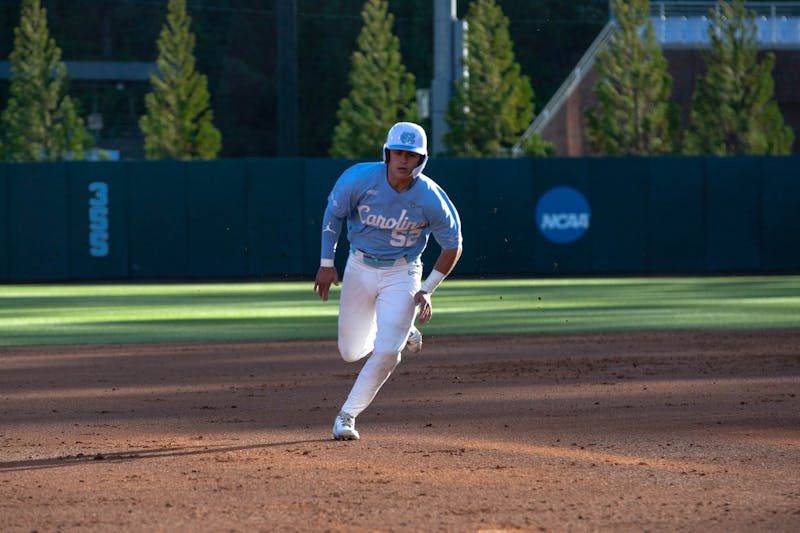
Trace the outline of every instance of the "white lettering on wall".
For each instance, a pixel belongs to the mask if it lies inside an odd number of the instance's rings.
[[[589,213],[547,213],[542,216],[541,230],[554,229],[562,230],[573,229],[589,229]]]

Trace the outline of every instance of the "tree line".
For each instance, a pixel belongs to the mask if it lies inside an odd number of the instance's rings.
[[[704,55],[708,67],[692,98],[691,125],[681,132],[679,113],[670,101],[671,84],[664,57],[654,37],[647,0],[613,0],[616,28],[596,64],[598,105],[586,114],[587,135],[594,153],[614,155],[789,153],[794,138],[791,129],[785,126],[774,99],[771,72],[775,59],[770,55],[759,61],[752,13],[746,12],[742,1],[722,2],[712,11],[711,48]],[[270,94],[275,91],[265,78],[259,88],[228,87],[240,78],[231,74],[217,79],[219,69],[254,71],[242,58],[260,58],[270,68],[262,50],[252,49],[224,65],[203,66],[215,74],[207,77],[196,68],[196,54],[204,55],[202,41],[219,39],[213,15],[264,16],[263,2],[248,2],[234,10],[208,2],[198,22],[188,16],[186,0],[170,0],[155,46],[157,71],[151,78],[137,125],[144,138],[145,157],[183,159],[268,155],[269,149],[224,148],[230,131],[275,131],[274,112],[261,98],[238,102],[250,110],[236,115],[213,113],[215,89],[227,94]],[[314,65],[310,74],[301,63],[300,74],[318,76],[320,86],[330,87],[327,74],[346,75],[344,97],[328,91],[317,107],[334,109],[332,121],[305,120],[300,124],[301,150],[309,155],[355,158],[376,157],[388,127],[399,119],[424,122],[417,107],[415,89],[431,81],[416,78],[403,59],[410,56],[416,64],[433,61],[424,33],[398,4],[399,25],[388,0],[365,0],[356,20],[343,9],[330,20],[360,27],[348,57],[343,46],[336,46],[337,64]],[[450,156],[490,157],[505,156],[535,116],[536,97],[531,80],[515,54],[514,25],[497,0],[467,0],[458,4],[467,23],[465,64],[467,75],[457,81],[445,116],[449,129],[446,140]],[[49,33],[46,13],[39,0],[23,0],[11,55],[12,72],[7,103],[0,119],[0,149],[5,160],[38,160],[79,159],[94,145],[69,90],[60,50]],[[542,156],[553,154],[553,146],[534,135],[525,142],[524,154]],[[598,12],[597,3],[587,3],[564,15],[580,22],[595,18],[578,15],[576,9]],[[125,32],[105,32],[103,42],[124,36]],[[250,33],[241,31],[241,47],[248,49]],[[334,42],[335,28],[317,28]],[[518,7],[513,0],[505,0],[503,7]],[[308,24],[300,26],[300,43]],[[312,133],[309,124],[326,132]],[[419,7],[430,2],[409,1]]]
[[[0,117],[0,159],[14,162],[84,160],[89,151],[94,149],[94,140],[76,109],[75,101],[68,93],[68,78],[61,50],[50,35],[46,11],[39,0],[22,0],[20,21],[14,32],[14,48],[10,55],[11,75],[8,101]],[[215,159],[221,149],[221,134],[214,125],[206,77],[196,70],[194,54],[195,39],[186,10],[186,0],[169,0],[167,17],[157,43],[159,55],[156,61],[158,72],[151,75],[152,90],[145,98],[146,112],[138,122],[144,137],[145,153],[148,159]]]
[[[187,7],[197,39],[195,53],[198,70],[207,76],[215,125],[222,133],[221,157],[267,157],[276,155],[280,129],[277,123],[276,0],[187,0]],[[298,156],[325,157],[330,153],[340,99],[348,93],[349,60],[363,25],[364,0],[297,0]],[[516,59],[537,88],[533,105],[542,107],[608,19],[608,0],[577,0],[573,2],[546,0],[502,0],[503,10],[510,15],[509,31],[519,52]],[[53,36],[68,60],[115,61],[154,61],[158,55],[156,42],[164,23],[166,0],[43,0]],[[142,144],[138,118],[145,112],[145,96],[152,89],[149,81],[95,81],[78,79],[70,81],[70,92],[83,118],[92,113],[102,113],[103,129],[95,134],[102,147],[104,141],[113,142],[139,157]],[[430,87],[433,68],[433,2],[429,0],[389,0],[390,11],[395,17],[394,31],[399,39],[403,63],[415,77],[416,88]],[[20,21],[21,1],[0,2],[0,56],[7,58],[12,50],[14,30]],[[0,109],[8,97],[9,81],[0,79]],[[458,18],[464,18],[472,0],[457,0]]]
[[[616,23],[608,44],[598,55],[596,67],[599,76],[594,89],[599,104],[586,112],[587,135],[592,151],[605,155],[656,155],[681,153],[691,155],[783,155],[791,153],[795,133],[785,123],[775,100],[772,74],[775,58],[771,52],[760,59],[755,14],[747,10],[742,0],[722,1],[709,13],[710,24],[707,30],[711,45],[702,54],[706,69],[698,79],[692,97],[688,128],[682,129],[679,109],[671,99],[672,79],[667,70],[667,62],[656,40],[647,0],[611,0]]]

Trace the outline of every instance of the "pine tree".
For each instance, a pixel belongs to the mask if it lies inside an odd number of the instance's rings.
[[[586,133],[590,148],[595,153],[607,155],[659,155],[675,152],[679,127],[679,112],[676,104],[671,102],[672,80],[667,68],[668,64],[656,39],[653,25],[649,18],[649,0],[612,0],[616,24],[606,45],[598,54],[595,66],[598,77],[594,90],[598,100],[597,107],[586,111]]]
[[[521,153],[526,156],[543,157],[556,155],[555,146],[551,142],[544,140],[540,133],[535,133],[522,141],[521,146]]]
[[[512,42],[508,28],[509,20],[494,0],[477,0],[470,5],[466,18],[467,26],[465,45],[467,52],[464,62],[468,73],[457,82],[445,115],[449,130],[443,137],[450,155],[471,157],[496,156],[507,154],[534,117],[533,90],[528,77],[522,75],[520,66],[515,61]],[[530,146],[539,144],[535,140]]]
[[[419,122],[414,76],[406,70],[402,62],[399,39],[393,33],[394,17],[388,10],[388,3],[384,0],[367,0],[362,13],[364,25],[357,39],[358,50],[353,53],[349,78],[351,90],[348,96],[340,101],[330,154],[334,158],[361,158],[374,157],[380,153],[387,132],[393,124],[399,121]]]
[[[709,155],[764,154],[777,155],[790,153],[794,138],[791,128],[785,126],[781,113],[774,99],[774,83],[772,72],[775,60],[774,54],[770,52],[759,63],[754,12],[746,10],[743,1],[737,0],[732,3],[721,1],[715,10],[711,11],[711,22],[708,32],[711,42],[709,50],[703,54],[706,65],[706,73],[698,79],[692,99],[690,126],[685,139],[685,153],[696,155]]]
[[[214,124],[206,77],[195,70],[195,36],[190,30],[191,19],[186,12],[186,0],[169,0],[167,19],[157,42],[159,53],[157,60],[158,74],[151,74],[152,91],[145,96],[146,114],[140,118],[139,126],[145,137],[145,154],[148,159],[215,159],[221,148],[221,134]]]
[[[4,159],[12,161],[51,161],[84,159],[86,150],[93,145],[92,136],[88,133],[73,101],[66,93],[69,81],[65,64],[61,60],[61,51],[49,34],[45,9],[41,7],[39,0],[22,0],[20,22],[15,31],[14,48],[10,55],[11,73],[8,102],[0,118],[0,126],[2,130]]]

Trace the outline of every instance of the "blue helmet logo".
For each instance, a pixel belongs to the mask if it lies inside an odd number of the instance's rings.
[[[583,194],[571,187],[561,186],[548,190],[539,200],[536,207],[536,220],[537,226],[545,238],[553,242],[564,244],[572,243],[582,237],[589,228],[591,214],[589,204]]]
[[[414,133],[406,131],[401,134],[400,139],[401,143],[405,144],[406,145],[414,145],[416,137]]]

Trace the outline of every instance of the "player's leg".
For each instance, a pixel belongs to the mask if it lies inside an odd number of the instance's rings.
[[[360,414],[373,400],[379,390],[388,379],[400,360],[400,352],[405,344],[410,329],[413,323],[415,309],[413,297],[419,286],[419,279],[411,267],[407,266],[402,268],[382,270],[375,313],[377,326],[373,352],[360,372],[342,409],[353,416]]]
[[[376,318],[377,330],[374,345],[374,353],[399,353],[404,347],[410,330],[413,324],[416,308],[413,299],[420,286],[421,266],[409,265],[386,274],[379,285],[376,307]]]
[[[342,282],[342,288],[340,296],[338,343],[340,354],[345,361],[354,362],[368,355],[372,350],[377,328],[375,318],[375,304],[377,296],[377,270],[364,264],[351,255],[348,261]],[[335,418],[332,431],[335,440],[357,440],[361,437],[355,427],[355,418],[363,408],[353,407],[353,403],[346,402]],[[354,405],[360,405],[361,401],[356,401]],[[348,398],[354,395],[352,389]]]
[[[376,332],[375,309],[377,294],[377,282],[376,269],[363,264],[351,255],[349,259],[343,276],[338,323],[338,345],[341,356],[346,361],[351,362],[361,359],[372,351]]]

